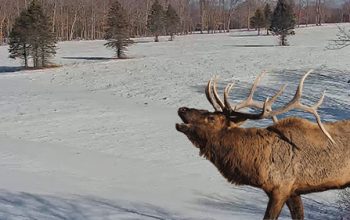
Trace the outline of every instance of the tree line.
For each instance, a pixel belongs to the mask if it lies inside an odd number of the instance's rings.
[[[178,15],[179,19],[179,24],[177,32],[181,34],[187,34],[196,31],[210,33],[228,31],[233,28],[251,28],[251,24],[250,20],[257,8],[262,8],[266,1],[256,0],[159,0],[159,3],[165,10],[170,4]],[[42,7],[50,22],[50,28],[55,34],[56,39],[61,41],[66,40],[84,39],[88,40],[103,39],[108,17],[108,12],[114,0],[39,0]],[[337,8],[332,0],[323,1],[319,0],[314,1],[308,0],[294,0],[294,10],[297,24],[319,24],[325,22],[350,22],[350,3],[347,2]],[[152,34],[148,26],[148,14],[155,0],[120,0],[119,2],[125,10],[126,16],[129,23],[130,34],[132,37],[143,36],[148,36]],[[8,42],[9,35],[16,18],[20,15],[21,11],[30,5],[31,0],[0,0],[0,44],[4,42]],[[272,8],[276,4],[272,0],[269,2]]]
[[[23,59],[25,68],[29,68],[29,59],[31,58],[34,68],[44,68],[50,66],[49,58],[56,53],[56,38],[49,19],[45,14],[41,4],[39,0],[31,0],[29,6],[21,11],[14,24],[9,35],[9,48],[10,58],[16,59],[17,58]],[[134,42],[131,39],[130,22],[127,16],[127,12],[118,0],[114,0],[107,14],[106,25],[104,33],[104,39],[108,41],[105,46],[115,49],[117,58],[123,58],[126,47]],[[155,0],[147,17],[147,27],[155,36],[155,41],[158,42],[158,36],[165,32],[171,36],[169,40],[173,40],[174,36],[181,20],[170,3],[165,10],[157,0]]]
[[[28,68],[28,59],[32,58],[33,68],[43,68],[49,65],[49,58],[56,53],[56,36],[48,17],[45,13],[39,0],[31,0],[29,6],[21,11],[14,24],[9,35],[9,46],[10,58],[19,58],[23,59],[25,68]],[[260,28],[266,28],[268,35],[270,30],[275,35],[279,36],[280,40],[280,45],[287,46],[287,36],[294,33],[294,28],[296,24],[293,6],[289,0],[278,0],[278,1],[272,13],[269,3],[265,4],[264,9],[258,8],[250,19],[249,24],[258,30],[258,35],[260,35]],[[131,39],[132,35],[131,27],[132,25],[127,15],[127,12],[123,6],[118,0],[114,0],[108,11],[103,36],[107,41],[106,46],[114,49],[118,58],[123,58],[126,47],[133,43]],[[155,0],[151,6],[147,16],[147,28],[155,37],[155,42],[159,42],[159,35],[164,34],[170,35],[170,41],[174,39],[174,34],[178,32],[181,20],[171,3],[165,8],[160,4],[159,0]],[[344,37],[339,39],[344,40]]]

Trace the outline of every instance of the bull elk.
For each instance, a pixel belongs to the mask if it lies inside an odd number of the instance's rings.
[[[217,80],[210,80],[206,88],[207,99],[214,108],[216,112],[183,107],[177,111],[183,123],[175,125],[177,130],[185,134],[194,145],[199,149],[200,155],[212,162],[226,179],[231,183],[239,185],[247,185],[260,188],[266,193],[269,199],[264,219],[277,219],[285,202],[287,205],[293,219],[304,219],[304,210],[301,195],[321,191],[344,188],[350,185],[350,120],[339,121],[323,124],[316,109],[323,103],[324,94],[314,106],[307,106],[300,103],[304,81],[311,71],[303,76],[293,99],[287,105],[273,110],[272,105],[285,89],[284,85],[277,94],[263,103],[252,99],[262,74],[256,79],[247,99],[233,107],[227,99],[234,84],[230,84],[225,88],[223,102],[218,94],[216,86]],[[287,112],[293,109],[300,109],[313,114],[316,118],[317,124],[301,118],[289,117],[278,121],[276,116]],[[258,120],[273,118],[274,124],[265,128],[245,128],[239,127],[247,120]],[[244,108],[250,108],[261,109],[261,112],[256,114],[239,111]]]

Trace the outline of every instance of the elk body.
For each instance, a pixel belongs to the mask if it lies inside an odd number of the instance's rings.
[[[316,105],[312,107],[303,106],[300,102],[304,81],[309,73],[307,73],[300,82],[298,89],[292,101],[280,109],[272,110],[272,104],[283,91],[285,86],[272,98],[267,100],[263,103],[253,100],[253,94],[262,75],[258,77],[253,86],[247,100],[233,107],[229,103],[227,99],[232,85],[226,87],[223,102],[216,92],[216,82],[209,81],[206,91],[207,98],[216,111],[212,112],[184,107],[179,109],[178,113],[184,123],[176,125],[176,129],[185,134],[194,145],[199,148],[200,155],[212,162],[226,179],[233,184],[253,186],[264,190],[269,199],[264,219],[277,219],[285,203],[289,207],[292,219],[304,219],[303,205],[300,195],[315,192],[319,192],[331,189],[345,188],[350,185],[350,120],[340,121],[322,124],[316,109],[321,105],[324,95]],[[304,119],[293,117],[287,118],[277,121],[276,115],[284,113],[294,108],[302,109],[314,114],[317,120],[317,124]],[[264,118],[273,118],[275,122],[272,126],[264,128],[240,128],[241,124],[248,119],[258,120]],[[262,108],[262,112],[258,114],[245,113],[237,111],[246,107]]]

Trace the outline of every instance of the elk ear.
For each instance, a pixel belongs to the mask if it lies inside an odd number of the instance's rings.
[[[236,126],[240,126],[244,124],[245,123],[247,119],[246,118],[238,117],[232,117],[231,116],[230,121],[236,125]]]

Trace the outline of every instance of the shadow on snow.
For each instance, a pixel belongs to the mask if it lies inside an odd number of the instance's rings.
[[[25,67],[15,66],[0,66],[0,73],[8,73],[17,72],[25,69],[23,68]]]
[[[257,191],[254,189],[249,189],[245,194],[245,198],[237,197],[231,197],[229,198],[216,195],[199,195],[200,198],[196,201],[209,212],[222,212],[231,216],[248,214],[255,215],[259,218],[262,219],[264,215],[267,204],[267,195],[265,200],[264,199],[251,192]],[[302,198],[304,204],[305,214],[305,219],[315,220],[324,219],[342,219],[342,214],[337,206],[333,204],[325,203],[318,202],[312,199],[307,197]],[[288,209],[285,205],[281,213],[280,217],[290,219],[290,213]]]
[[[107,219],[146,219],[156,220],[187,219],[160,207],[145,203],[134,203],[126,201],[111,201],[94,197],[76,197],[67,199],[54,196],[47,196],[24,193],[13,193],[5,191],[0,191],[0,219],[12,220],[25,219],[54,220],[72,220]]]
[[[253,48],[268,47],[275,47],[278,45],[259,45],[251,44],[248,44],[244,45],[225,45],[228,47],[238,47]]]
[[[79,56],[77,57],[62,57],[62,59],[75,60],[81,60],[96,61],[114,60],[118,58],[110,57],[87,57]]]

